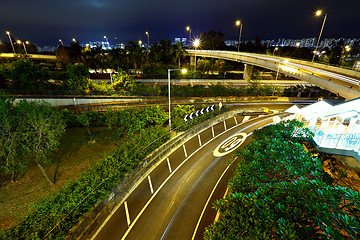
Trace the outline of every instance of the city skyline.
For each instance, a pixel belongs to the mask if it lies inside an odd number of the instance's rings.
[[[322,38],[338,37],[351,38],[359,38],[360,34],[357,30],[357,25],[360,21],[360,15],[356,12],[360,6],[360,2],[353,0],[347,1],[346,5],[339,1],[333,0],[322,0],[310,2],[277,0],[271,2],[263,0],[223,1],[219,4],[216,0],[191,2],[186,0],[180,4],[163,0],[152,2],[141,0],[130,2],[120,2],[112,0],[89,0],[75,1],[65,0],[58,4],[48,1],[39,1],[31,2],[20,0],[4,3],[3,11],[0,17],[0,40],[8,41],[5,31],[11,31],[11,36],[17,39],[25,39],[37,45],[58,45],[61,38],[66,46],[75,38],[78,42],[99,41],[106,35],[110,43],[118,43],[132,41],[147,41],[146,31],[149,31],[150,43],[157,42],[161,39],[173,39],[177,37],[188,37],[189,33],[185,28],[190,25],[192,32],[192,38],[197,37],[202,33],[211,30],[220,31],[225,34],[225,39],[236,39],[238,35],[238,28],[235,24],[235,20],[240,20],[243,26],[242,40],[253,40],[257,35],[261,40],[285,38],[296,39],[317,37],[319,33],[325,14],[328,14]],[[316,17],[314,13],[318,9],[323,9],[323,16]]]

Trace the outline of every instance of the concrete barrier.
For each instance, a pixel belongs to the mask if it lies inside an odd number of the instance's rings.
[[[96,205],[93,211],[78,224],[71,229],[66,239],[89,239],[96,231],[117,205],[122,204],[139,183],[145,179],[149,174],[152,171],[174,151],[183,145],[182,144],[209,128],[225,120],[238,114],[247,114],[263,112],[263,109],[237,109],[220,115],[214,118],[208,120],[176,136],[172,139],[165,143],[146,157],[132,172],[127,175],[125,179],[120,182],[109,194],[109,196]]]

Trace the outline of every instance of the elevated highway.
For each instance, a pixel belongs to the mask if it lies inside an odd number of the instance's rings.
[[[249,80],[252,73],[252,67],[257,66],[288,75],[301,80],[311,83],[341,96],[348,100],[360,97],[360,72],[340,68],[316,63],[305,61],[261,54],[225,51],[199,50],[186,50],[192,59],[192,62],[195,57],[203,57],[216,58],[233,61],[242,62],[245,64],[244,79]]]

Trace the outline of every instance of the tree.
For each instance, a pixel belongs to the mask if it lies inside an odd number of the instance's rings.
[[[81,64],[69,64],[66,66],[66,70],[68,77],[69,78],[65,81],[65,85],[67,89],[72,90],[76,90],[85,91],[89,89],[90,84],[89,73],[87,68]]]
[[[181,42],[177,42],[177,43],[176,47],[177,45],[175,56],[176,54],[176,58],[178,62],[178,66],[180,69],[181,65],[181,59],[182,59],[186,56],[186,52],[183,48],[183,43]]]
[[[135,81],[133,77],[131,75],[127,74],[120,69],[117,74],[113,74],[114,88],[117,91],[121,90],[126,91],[133,91],[135,85]]]
[[[88,134],[89,134],[90,142],[94,143],[96,141],[94,141],[90,132],[90,128],[89,130],[90,124],[90,117],[86,114],[88,113],[83,113],[79,114],[76,114],[76,118],[79,123],[86,127]]]
[[[45,81],[41,77],[40,73],[41,69],[37,66],[33,64],[30,60],[19,59],[13,62],[9,65],[1,70],[1,74],[10,81],[10,87],[16,89],[37,90],[45,85]]]
[[[202,40],[201,45],[203,49],[218,50],[226,49],[226,44],[225,46],[224,39],[225,35],[221,32],[220,31],[216,32],[214,30],[210,30],[207,32],[205,32],[200,35],[200,37]]]
[[[197,62],[197,68],[200,72],[205,73],[207,73],[210,69],[211,64],[209,60],[207,59],[198,59]]]
[[[65,132],[65,124],[59,111],[55,110],[48,104],[44,102],[38,102],[22,100],[16,107],[17,114],[16,118],[18,123],[17,130],[20,135],[19,143],[20,141],[19,149],[22,159],[35,162],[47,181],[51,186],[53,185],[42,166],[44,164],[48,163],[50,154],[57,149],[61,135]]]
[[[13,107],[13,99],[9,98],[1,92],[0,99],[0,161],[0,175],[5,174],[11,175],[11,181],[13,181],[17,175],[17,174],[23,172],[27,165],[27,162],[21,161],[18,150],[19,146],[19,139],[21,139],[21,134],[17,131],[17,127],[18,121],[16,118],[16,113]]]

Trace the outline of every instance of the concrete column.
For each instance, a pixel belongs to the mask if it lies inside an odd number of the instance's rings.
[[[245,65],[244,70],[243,79],[248,81],[251,80],[252,76],[253,69],[253,65],[245,64],[243,65]]]
[[[194,66],[195,64],[195,56],[190,56],[190,66]]]

